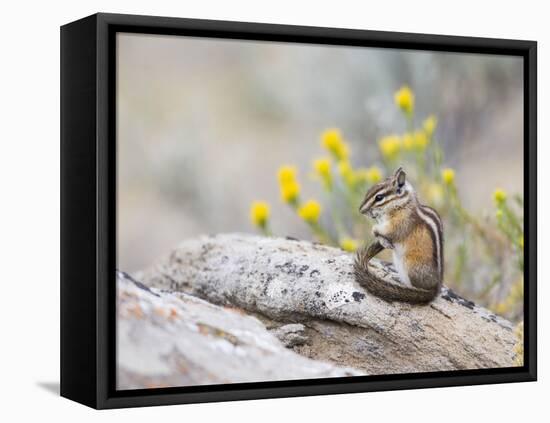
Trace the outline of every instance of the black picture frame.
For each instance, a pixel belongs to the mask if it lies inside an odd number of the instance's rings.
[[[528,381],[537,380],[537,315],[536,311],[537,285],[536,249],[537,245],[536,151],[537,129],[537,43],[526,41],[327,28],[111,14],[99,13],[68,24],[61,28],[61,395],[94,408],[112,408],[360,392]],[[116,32],[128,32],[287,42],[510,55],[522,57],[524,62],[524,177],[526,242],[525,247],[525,354],[523,367],[461,371],[269,382],[120,391],[114,390],[115,364],[116,173],[115,104]]]

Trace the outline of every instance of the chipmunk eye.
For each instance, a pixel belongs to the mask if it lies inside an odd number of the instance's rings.
[[[377,202],[381,201],[384,197],[384,195],[382,194],[378,194],[377,196],[376,194],[375,201]]]

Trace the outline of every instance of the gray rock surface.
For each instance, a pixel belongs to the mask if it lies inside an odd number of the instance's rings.
[[[258,319],[246,315],[239,310],[213,305],[196,297],[183,293],[168,293],[147,287],[121,272],[117,272],[117,329],[118,389],[130,389],[243,382],[320,378],[362,374],[352,369],[340,368],[332,364],[311,360],[284,347],[274,335],[270,333]]]
[[[293,347],[307,343],[308,339],[305,333],[305,326],[301,324],[286,324],[275,329],[272,333],[287,347]]]
[[[162,289],[183,292],[202,298],[212,303],[239,308],[259,318],[287,345],[300,354],[316,360],[330,361],[336,365],[353,367],[369,374],[402,373],[514,366],[514,336],[511,323],[444,288],[439,296],[431,304],[422,306],[385,301],[371,295],[355,282],[352,272],[353,256],[337,249],[302,241],[237,234],[225,234],[187,240],[179,245],[170,255],[139,275],[146,284]],[[391,265],[373,259],[373,270],[391,277],[397,277]],[[284,329],[284,325],[299,323],[305,328],[295,332]]]

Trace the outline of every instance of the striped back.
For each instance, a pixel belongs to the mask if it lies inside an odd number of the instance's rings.
[[[422,222],[424,222],[429,229],[432,240],[435,247],[433,252],[434,256],[433,259],[438,269],[441,281],[443,280],[444,268],[443,234],[443,225],[440,217],[434,209],[425,205],[419,205],[416,211],[418,216]]]

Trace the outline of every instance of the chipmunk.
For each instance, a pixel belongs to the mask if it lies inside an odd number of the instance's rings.
[[[413,187],[406,179],[406,175],[401,167],[394,174],[369,189],[359,208],[359,212],[376,220],[376,224],[372,230],[375,240],[371,245],[358,251],[354,265],[355,279],[370,292],[388,301],[394,300],[412,303],[428,303],[439,293],[443,277],[443,231],[441,219],[435,210],[420,203]],[[380,278],[369,271],[368,261],[384,249],[391,249],[393,253],[393,262],[402,284]]]

